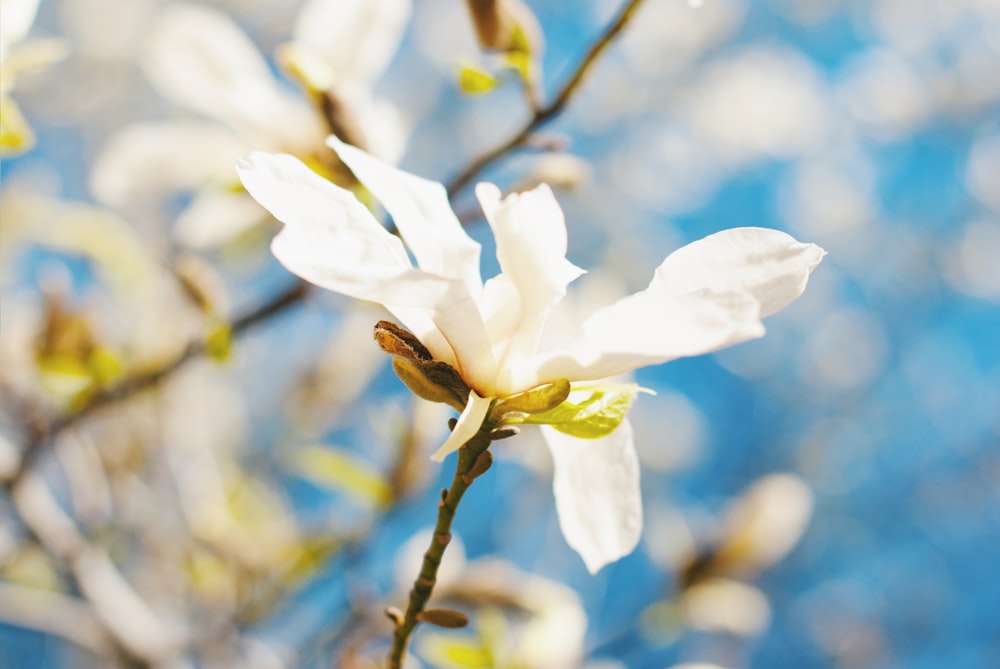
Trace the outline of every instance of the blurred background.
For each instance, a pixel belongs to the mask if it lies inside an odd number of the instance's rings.
[[[381,310],[298,284],[267,251],[278,225],[239,189],[232,163],[250,150],[290,151],[345,187],[354,185],[321,142],[330,130],[409,171],[451,184],[473,160],[517,133],[556,92],[622,6],[617,1],[499,3],[519,28],[515,41],[484,52],[465,3],[455,0],[173,2],[166,0],[2,0],[0,19],[0,479],[0,667],[377,667],[392,628],[383,607],[404,605],[451,469],[427,459],[445,435],[449,411],[411,398],[370,336]],[[555,518],[548,453],[531,432],[493,446],[498,463],[472,487],[460,511],[437,594],[472,617],[465,630],[417,629],[413,667],[645,669],[677,666],[860,669],[1000,666],[1000,173],[1000,3],[996,0],[645,0],[554,120],[478,175],[510,190],[551,182],[568,218],[570,260],[590,272],[570,289],[574,307],[586,310],[643,287],[669,251],[720,229],[749,225],[782,229],[828,250],[802,299],[767,321],[767,337],[719,353],[637,371],[635,380],[658,394],[640,396],[631,412],[643,469],[645,531],[637,551],[592,577],[563,539]],[[484,244],[484,276],[496,273],[489,232],[465,186],[452,199],[469,232]]]

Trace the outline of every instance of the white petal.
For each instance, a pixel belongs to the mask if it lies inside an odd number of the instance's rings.
[[[356,115],[359,119],[366,149],[374,156],[386,163],[393,164],[398,163],[405,151],[412,125],[412,121],[403,110],[387,100],[369,96],[356,98],[353,102]]]
[[[763,335],[765,330],[759,319],[759,303],[747,293],[726,293],[676,296],[668,293],[658,285],[652,285],[645,290],[627,297],[594,313],[584,324],[582,334],[567,333],[565,347],[535,357],[512,371],[513,383],[516,387],[527,387],[545,379],[566,378],[572,381],[600,379],[645,366],[659,364],[681,357],[703,354]]]
[[[507,355],[509,362],[533,354],[546,319],[552,308],[566,295],[566,286],[584,272],[566,259],[567,237],[563,214],[550,189],[544,184],[530,191],[509,195],[501,200],[499,190],[494,184],[482,183],[476,187],[476,193],[494,234],[497,248],[497,256],[503,275],[508,278],[516,290],[520,300],[520,315],[511,340]]]
[[[482,287],[480,273],[480,245],[469,237],[451,209],[445,189],[441,184],[406,173],[382,162],[365,152],[342,142],[333,135],[326,140],[357,177],[385,207],[423,270],[447,277],[464,281],[473,295],[477,297]]]
[[[504,360],[512,337],[517,327],[521,313],[521,301],[516,289],[509,277],[501,273],[485,282],[483,291],[479,301],[479,308],[492,344],[494,355],[497,360]]]
[[[396,52],[412,10],[411,0],[310,0],[301,9],[294,28],[294,41],[308,47],[322,57],[332,67],[339,78],[347,78],[370,86],[381,74]]]
[[[362,281],[369,278],[394,276],[411,269],[411,264],[401,241],[388,232],[350,192],[322,178],[299,160],[289,155],[254,152],[238,162],[237,171],[244,186],[251,195],[286,226],[275,240],[275,253],[290,270],[309,280],[339,292],[346,292],[304,274],[329,274],[337,280]]]
[[[0,4],[0,59],[4,56],[11,45],[23,39],[30,29],[34,22],[40,0],[3,0]]]
[[[556,350],[515,366],[511,374],[514,386],[526,386],[544,379],[592,380],[602,378],[647,365],[660,364],[676,358],[704,354],[764,335],[761,318],[783,308],[803,292],[811,271],[826,253],[816,245],[799,243],[784,232],[759,228],[738,228],[717,233],[675,251],[658,268],[648,288],[595,312],[583,325],[583,333],[566,333],[566,350]]]
[[[24,76],[42,72],[69,55],[70,49],[68,40],[60,38],[33,38],[8,51],[2,60],[3,73],[0,82],[0,93],[8,93],[14,86],[17,80]]]
[[[633,444],[633,431],[627,418],[612,435],[599,439],[578,439],[544,425],[542,431],[553,457],[555,468],[553,485],[560,526],[568,544],[580,554],[590,572],[595,573],[604,566],[630,553],[638,543],[642,529],[642,506],[640,488],[639,462]]]
[[[742,291],[750,293],[761,303],[761,319],[782,309],[803,293],[810,274],[826,253],[818,245],[799,242],[784,232],[763,228],[745,227],[721,231],[685,246],[669,255],[657,270],[654,282],[662,283],[665,289],[677,295],[706,291],[717,292]]]
[[[261,208],[246,192],[216,189],[200,191],[192,200],[191,204],[180,213],[175,221],[174,236],[179,243],[187,248],[206,249],[218,247],[241,235],[266,219],[266,214]]]
[[[166,7],[161,13],[149,39],[144,66],[145,71],[159,91],[175,104],[226,122],[242,132],[261,137],[273,137],[279,142],[258,148],[291,149],[300,147],[283,146],[289,136],[309,136],[312,142],[320,142],[322,137],[319,121],[304,105],[280,89],[266,62],[255,45],[227,15],[211,9],[194,5],[178,4]]]
[[[178,121],[174,122],[151,122],[132,125],[115,134],[102,148],[95,161],[90,174],[91,190],[99,201],[116,206],[122,206],[137,198],[160,196],[211,184],[229,186],[235,181],[231,165],[250,148],[226,127],[216,122],[206,121]]]
[[[365,207],[348,191],[328,182],[292,156],[254,153],[239,162],[238,171],[246,190],[286,226],[272,241],[272,252],[286,268],[309,282],[346,295],[383,304],[399,318],[431,351],[437,359],[456,365],[466,382],[482,392],[492,393],[496,376],[496,364],[477,305],[464,282],[413,268],[401,241],[382,227]]]
[[[493,398],[489,397],[480,397],[474,390],[469,393],[468,402],[450,435],[437,451],[433,454],[431,459],[437,462],[442,462],[448,454],[458,450],[477,433],[485,419]]]
[[[237,170],[247,192],[286,226],[272,241],[272,252],[288,270],[314,284],[349,296],[385,304],[386,294],[414,271],[400,240],[386,231],[351,193],[325,180],[293,156],[253,153],[238,163]],[[401,308],[396,315],[427,345],[435,328],[427,307],[447,292],[446,282],[426,278],[423,289],[432,294],[424,296],[428,304],[421,304],[419,300],[394,300]],[[450,362],[454,359],[450,351],[430,349],[435,356]],[[410,287],[411,292],[421,290],[415,281]]]

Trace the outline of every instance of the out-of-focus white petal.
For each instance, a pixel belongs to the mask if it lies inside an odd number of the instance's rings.
[[[206,7],[183,4],[168,5],[162,12],[152,32],[143,65],[148,76],[161,93],[177,105],[226,122],[241,132],[253,135],[258,147],[290,150],[318,144],[322,137],[322,125],[307,106],[281,90],[258,49],[228,16]],[[272,138],[274,142],[260,147],[263,138]]]
[[[511,363],[534,353],[546,318],[553,307],[566,295],[566,286],[584,272],[566,259],[567,237],[563,214],[550,189],[546,185],[501,199],[499,190],[494,184],[480,183],[475,191],[496,239],[497,257],[503,274],[515,286],[520,302],[520,314],[507,351],[507,362]]]
[[[432,456],[432,460],[441,463],[449,453],[456,451],[472,438],[480,428],[489,410],[493,398],[479,396],[473,389],[469,395],[468,402],[450,435],[437,451]]]
[[[334,70],[338,79],[356,81],[370,86],[382,73],[396,52],[412,10],[411,0],[309,0],[299,13],[294,30],[294,42],[304,45],[320,55]]]
[[[404,111],[386,99],[368,97],[364,98],[356,98],[356,113],[363,121],[362,126],[367,148],[371,154],[390,164],[397,164],[405,152],[412,123]]]
[[[680,607],[692,628],[705,631],[726,632],[735,636],[750,637],[760,633],[767,627],[771,619],[770,607],[766,598],[760,590],[744,582],[718,578],[712,578],[698,583],[686,590],[680,597]]]
[[[177,217],[174,230],[176,240],[185,247],[199,249],[208,249],[220,246],[237,237],[265,219],[266,214],[254,200],[244,192],[227,190],[206,190],[199,193],[185,210]]]
[[[177,104],[209,116],[226,119],[235,111],[230,107],[241,98],[247,103],[273,92],[273,77],[259,50],[237,25],[227,15],[207,7],[184,4],[174,4],[166,7],[159,15],[149,38],[144,66],[148,75],[161,93]]]
[[[16,80],[20,77],[43,71],[55,63],[65,58],[70,52],[68,41],[60,38],[49,38],[45,39],[32,39],[19,45],[7,53],[2,62],[2,81],[0,81],[0,92],[9,92],[13,87]]]
[[[122,206],[135,199],[193,189],[210,184],[227,185],[235,181],[232,169],[233,162],[248,150],[247,144],[219,123],[203,121],[179,121],[142,123],[127,127],[113,136],[101,149],[91,170],[90,185],[92,192],[99,201],[115,206]]]
[[[0,5],[0,60],[5,56],[11,45],[23,39],[30,29],[34,22],[40,0],[1,0]]]
[[[744,577],[751,576],[783,559],[800,540],[811,519],[814,501],[812,492],[803,480],[791,474],[771,474],[758,480],[727,508],[722,544],[719,549],[719,561],[731,563],[734,571]]]
[[[477,296],[482,288],[480,273],[480,245],[468,236],[450,207],[446,191],[441,184],[412,175],[380,161],[362,150],[344,143],[334,136],[329,136],[327,143],[360,180],[385,207],[423,270],[450,278],[460,279],[468,285],[472,295]]]
[[[642,527],[642,508],[638,457],[634,449],[632,427],[626,418],[611,435],[598,439],[577,439],[546,426],[541,428],[554,460],[554,491],[560,526],[567,541],[581,556],[590,572],[595,573],[604,566],[630,553],[638,543]]]
[[[653,283],[662,284],[664,289],[675,295],[708,292],[744,291],[753,295],[761,305],[760,317],[764,318],[781,310],[803,293],[811,271],[818,265],[825,253],[818,245],[799,242],[784,232],[764,228],[744,227],[721,231],[687,245],[670,254],[656,271]]]

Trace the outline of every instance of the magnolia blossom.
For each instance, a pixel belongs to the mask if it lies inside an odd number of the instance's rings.
[[[42,70],[65,57],[67,49],[64,41],[56,38],[25,40],[35,20],[40,0],[0,0],[0,156],[18,155],[31,148],[35,140],[34,134],[11,95],[12,90],[20,77]]]
[[[91,176],[91,187],[99,201],[117,207],[150,200],[148,195],[193,190],[196,194],[177,220],[176,236],[183,245],[200,248],[217,246],[246,231],[260,221],[260,209],[232,181],[232,161],[253,148],[293,153],[318,169],[334,170],[322,140],[331,131],[364,145],[385,160],[395,161],[404,149],[406,132],[402,113],[394,105],[373,95],[373,87],[396,53],[411,12],[411,0],[307,0],[298,15],[290,41],[280,46],[276,58],[286,71],[300,83],[312,100],[294,93],[274,74],[264,55],[238,24],[225,13],[207,6],[172,2],[158,13],[148,37],[141,65],[157,92],[180,108],[199,114],[203,118],[147,122],[129,126],[113,136],[99,154]],[[329,95],[329,104],[318,99]]]
[[[548,186],[504,197],[494,184],[480,183],[475,191],[494,235],[501,273],[483,283],[480,273],[480,247],[462,228],[441,185],[398,170],[331,136],[327,141],[353,173],[386,208],[402,238],[392,235],[351,192],[331,184],[291,155],[252,153],[237,166],[246,190],[286,226],[273,240],[272,253],[290,270],[311,283],[349,296],[383,304],[419,341],[435,359],[454,368],[468,387],[468,399],[450,436],[433,457],[439,461],[473,437],[498,403],[531,389],[568,381],[575,389],[639,367],[711,351],[763,335],[762,318],[782,309],[803,292],[809,275],[825,253],[818,246],[800,243],[781,231],[744,227],[718,233],[674,251],[657,269],[649,287],[596,311],[583,322],[560,333],[546,332],[545,340],[559,342],[558,348],[538,348],[549,315],[566,294],[568,284],[584,272],[567,259],[567,231],[561,210]],[[554,488],[560,525],[566,538],[592,572],[630,552],[639,540],[642,519],[638,464],[631,426],[620,414],[598,438],[580,439],[597,433],[555,423],[541,427],[555,462]]]

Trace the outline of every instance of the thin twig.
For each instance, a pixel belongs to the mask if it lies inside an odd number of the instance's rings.
[[[424,555],[421,569],[410,593],[408,606],[404,615],[397,619],[387,665],[389,669],[401,669],[410,637],[423,612],[436,584],[437,574],[446,549],[451,539],[451,526],[460,501],[476,476],[484,471],[480,457],[490,457],[487,451],[491,442],[490,434],[496,426],[487,419],[473,438],[468,441],[459,451],[455,474],[450,488],[442,493],[442,498],[438,506],[438,514],[433,536],[429,547]]]
[[[104,407],[115,403],[156,385],[168,377],[191,360],[205,355],[207,349],[204,341],[199,340],[191,343],[174,359],[152,370],[137,373],[94,393],[76,411],[62,416],[35,433],[25,447],[18,468],[4,484],[8,490],[13,489],[58,435]],[[299,281],[271,297],[266,301],[234,319],[230,325],[231,336],[238,336],[302,301],[308,291],[308,285]]]
[[[536,110],[527,124],[508,139],[471,162],[447,184],[448,197],[453,197],[472,181],[482,170],[514,149],[524,145],[537,129],[561,113],[580,85],[588,71],[602,53],[621,32],[631,19],[642,0],[628,0],[615,18],[595,41],[585,55],[577,65],[549,104]]]

